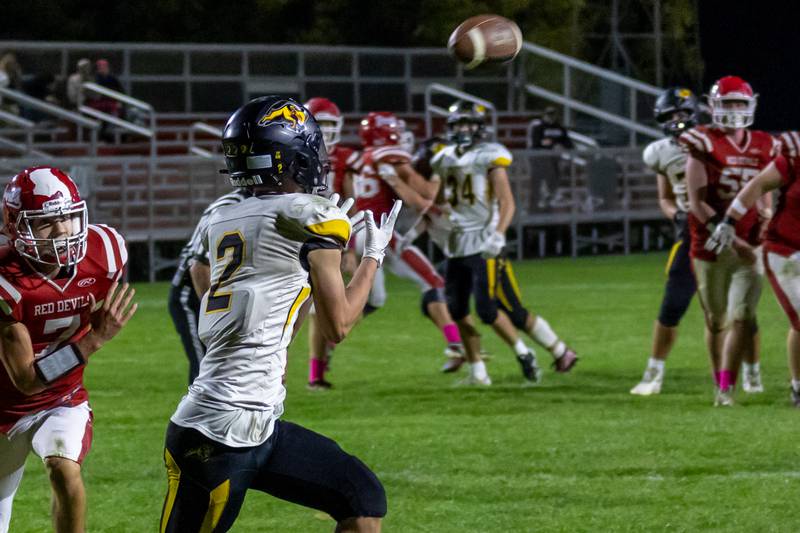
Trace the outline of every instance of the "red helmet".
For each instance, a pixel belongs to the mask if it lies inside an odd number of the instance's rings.
[[[370,112],[365,118],[361,120],[359,132],[363,147],[376,147],[388,145],[396,145],[400,143],[402,133],[404,129],[403,125],[399,119],[391,112]]]
[[[3,198],[3,214],[5,226],[15,248],[21,255],[38,263],[62,267],[75,265],[85,256],[88,231],[88,220],[86,204],[81,198],[77,186],[69,176],[58,168],[44,166],[27,168],[15,176],[6,186]],[[35,232],[47,219],[63,223],[68,234],[63,236],[38,237]]]
[[[714,83],[709,93],[708,98],[712,111],[712,122],[719,127],[728,128],[746,128],[753,123],[757,100],[757,96],[753,91],[749,83],[737,76],[725,76]],[[731,102],[743,103],[744,107],[736,108],[724,105]]]
[[[343,118],[339,108],[335,103],[328,99],[323,97],[313,97],[306,102],[304,106],[312,115],[318,124],[323,134],[325,145],[329,148],[339,143],[341,139],[341,132],[343,124]]]

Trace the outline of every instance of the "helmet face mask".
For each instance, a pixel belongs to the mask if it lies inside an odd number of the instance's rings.
[[[683,88],[670,88],[663,92],[657,99],[654,109],[654,115],[656,120],[661,126],[666,135],[675,137],[680,135],[684,130],[689,129],[697,125],[699,108],[697,99],[690,90]]]
[[[34,167],[25,170],[13,178],[6,188],[3,199],[4,215],[6,227],[19,254],[41,265],[56,267],[73,267],[85,257],[87,248],[88,226],[88,214],[85,201],[81,200],[77,187],[68,175],[58,169],[49,167]]]
[[[228,174],[230,183],[235,187],[282,186],[287,179],[293,180],[305,193],[314,193],[325,190],[329,164],[322,132],[310,112],[292,99],[275,96],[267,96],[255,99],[241,107],[230,117],[224,129],[222,142],[227,169],[221,172]]]
[[[757,102],[757,96],[746,81],[736,76],[727,76],[718,80],[712,87],[709,93],[708,98],[712,111],[712,123],[720,128],[731,129],[739,129],[746,128],[753,124]]]
[[[484,106],[466,101],[457,101],[448,108],[449,114],[447,120],[447,136],[448,140],[455,143],[461,148],[466,148],[482,140],[485,134],[485,120],[486,110]]]

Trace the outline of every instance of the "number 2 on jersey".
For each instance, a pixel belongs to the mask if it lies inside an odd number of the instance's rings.
[[[242,235],[239,231],[225,233],[217,244],[215,256],[218,262],[228,257],[228,261],[220,277],[217,282],[211,285],[206,306],[206,313],[222,312],[230,309],[232,296],[231,292],[220,292],[221,288],[228,284],[229,280],[240,267],[244,259],[245,253],[245,241]]]

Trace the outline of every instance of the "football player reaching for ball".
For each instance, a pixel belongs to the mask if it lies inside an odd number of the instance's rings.
[[[540,373],[534,353],[517,334],[518,328],[550,351],[554,358],[554,367],[559,372],[568,372],[577,361],[577,356],[556,334],[544,318],[532,314],[522,306],[518,286],[509,265],[503,258],[506,230],[512,219],[515,207],[506,169],[512,162],[511,153],[501,144],[485,141],[485,109],[481,105],[459,100],[450,107],[447,123],[452,144],[439,151],[431,161],[433,173],[441,183],[448,210],[447,218],[450,228],[445,251],[448,258],[445,279],[448,306],[465,339],[476,339],[469,322],[470,297],[474,295],[476,311],[482,322],[489,325],[514,351],[525,378],[531,382],[539,382]],[[491,381],[475,344],[468,341],[465,346],[470,369],[466,384],[490,385]],[[497,312],[501,307],[507,312]]]
[[[281,419],[286,391],[283,385],[287,349],[313,297],[318,327],[327,341],[340,342],[360,316],[390,240],[402,202],[395,202],[378,227],[370,211],[362,215],[365,234],[363,257],[349,284],[345,287],[340,270],[341,254],[349,239],[352,225],[346,214],[352,201],[337,206],[338,194],[328,199],[313,193],[325,184],[328,164],[322,134],[310,112],[295,101],[277,96],[265,96],[246,103],[230,117],[223,131],[223,149],[231,185],[249,189],[252,195],[238,204],[220,207],[211,217],[201,241],[210,261],[210,287],[202,299],[199,335],[208,349],[200,364],[200,372],[172,416],[167,429],[164,455],[168,485],[160,526],[162,532],[229,531],[237,517],[249,488],[328,513],[337,521],[336,531],[378,532],[386,509],[386,497],[380,481],[364,463],[343,451],[333,440]]]
[[[690,205],[691,257],[697,282],[698,295],[704,311],[706,326],[706,341],[717,386],[715,405],[727,406],[734,404],[732,395],[742,355],[756,356],[758,346],[756,312],[762,284],[753,248],[759,245],[762,223],[772,215],[765,196],[743,214],[736,224],[736,235],[731,248],[722,247],[710,237],[739,191],[776,156],[778,144],[768,133],[747,128],[753,123],[757,98],[749,84],[737,76],[726,76],[715,82],[710,91],[709,100],[712,110],[712,127],[698,126],[682,133],[678,139],[689,151],[686,166],[686,175]],[[744,382],[757,391],[761,390],[758,361],[746,369]]]
[[[59,533],[84,531],[86,500],[80,465],[92,444],[92,415],[82,377],[87,358],[117,334],[136,311],[136,304],[130,305],[134,292],[125,283],[121,289],[117,286],[128,258],[124,240],[112,227],[88,224],[87,210],[76,185],[66,173],[54,167],[31,167],[17,174],[6,186],[3,201],[5,232],[11,239],[0,260],[0,402],[0,533],[9,531],[13,498],[22,478],[26,458],[31,451],[42,459],[49,475],[53,498],[52,508],[54,529]]]

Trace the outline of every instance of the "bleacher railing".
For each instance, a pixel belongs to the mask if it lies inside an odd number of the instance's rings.
[[[100,128],[100,122],[87,118],[77,113],[65,109],[45,101],[34,98],[18,91],[0,87],[0,95],[3,99],[7,99],[16,103],[21,107],[26,107],[40,112],[47,115],[58,118],[72,124],[76,129],[78,139],[83,139],[83,129],[86,128],[89,132],[89,155],[97,156],[97,148],[98,132]]]

